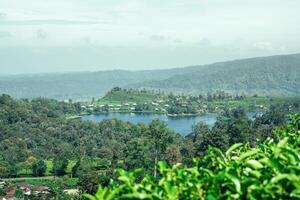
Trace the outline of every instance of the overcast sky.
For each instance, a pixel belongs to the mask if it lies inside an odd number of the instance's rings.
[[[39,73],[44,72],[91,71],[113,69],[128,69],[132,70],[166,68],[203,64],[232,59],[280,54],[300,53],[300,0],[0,0],[0,74]]]

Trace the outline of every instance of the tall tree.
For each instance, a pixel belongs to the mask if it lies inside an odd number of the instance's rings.
[[[42,160],[37,160],[39,161],[35,161],[32,165],[32,172],[34,176],[44,176],[47,168],[46,163]]]
[[[154,119],[149,125],[149,134],[151,145],[153,150],[154,160],[154,170],[153,174],[156,178],[157,174],[157,164],[159,159],[161,159],[165,151],[166,151],[167,145],[169,143],[172,141],[172,136],[171,132],[167,127],[167,125],[163,122],[157,119]]]
[[[68,165],[69,160],[64,157],[60,156],[56,157],[55,157],[53,161],[53,171],[54,175],[59,176],[65,175],[66,174],[66,170]]]

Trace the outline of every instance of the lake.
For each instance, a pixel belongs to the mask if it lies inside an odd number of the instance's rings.
[[[97,121],[98,122],[103,120],[114,119],[118,119],[123,121],[127,121],[134,124],[142,123],[149,124],[152,120],[157,119],[166,122],[169,128],[180,134],[185,135],[191,133],[192,129],[192,125],[197,122],[203,122],[207,123],[210,127],[212,127],[216,121],[217,114],[213,113],[205,114],[206,115],[192,116],[182,116],[170,117],[163,114],[155,114],[133,113],[108,113],[106,114],[92,115],[88,115],[82,116],[82,119],[85,120]]]
[[[105,120],[113,119],[117,119],[135,124],[142,123],[149,124],[152,120],[157,119],[166,122],[169,128],[182,135],[186,135],[192,132],[192,125],[198,122],[205,122],[210,128],[215,124],[218,113],[210,113],[202,115],[194,116],[180,116],[172,117],[162,114],[137,113],[107,113],[105,114],[99,114],[95,115],[93,114],[89,115],[85,115],[81,117],[82,120],[86,120],[99,122]],[[260,113],[250,112],[246,114],[251,120],[255,119],[255,115]]]
[[[209,113],[204,115],[192,116],[182,116],[170,117],[166,115],[162,114],[137,113],[108,113],[106,114],[101,114],[95,115],[93,114],[89,115],[85,115],[81,117],[83,120],[87,120],[99,122],[103,120],[116,119],[129,122],[135,124],[142,123],[149,124],[152,120],[157,119],[166,122],[169,128],[182,135],[186,135],[192,132],[192,125],[198,122],[205,122],[210,127],[211,127],[215,124],[218,114],[216,113]],[[247,115],[250,119],[254,120],[256,114],[262,114],[260,113],[251,112],[247,113]]]

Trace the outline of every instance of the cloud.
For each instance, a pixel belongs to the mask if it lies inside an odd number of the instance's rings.
[[[47,33],[47,32],[42,29],[40,29],[36,31],[36,37],[39,39],[46,39],[48,34]]]
[[[151,40],[156,41],[162,41],[167,39],[165,36],[161,35],[151,35],[150,38]]]
[[[107,23],[109,22],[99,21],[88,21],[70,20],[62,20],[58,19],[60,20],[9,20],[11,21],[6,20],[1,22],[0,25],[6,25],[10,26],[10,25],[14,26],[18,26],[37,25],[83,25],[100,24]]]
[[[208,39],[207,38],[203,38],[198,44],[203,47],[211,46],[211,41]]]
[[[4,31],[0,31],[0,38],[9,38],[14,36],[10,33],[11,32]]]
[[[272,51],[274,48],[272,44],[268,42],[257,42],[259,43],[254,43],[251,48],[252,50],[261,51]]]
[[[6,14],[5,13],[1,13],[0,11],[0,21],[4,20],[6,16]]]
[[[179,43],[183,43],[183,41],[179,39],[174,39],[173,42],[178,44]]]

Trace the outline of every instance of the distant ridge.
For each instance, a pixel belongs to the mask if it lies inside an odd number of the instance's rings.
[[[225,62],[221,62],[208,65],[196,66],[186,68],[186,72],[182,74],[178,74],[164,80],[153,80],[144,82],[132,87],[143,87],[155,89],[160,89],[193,93],[205,93],[211,91],[222,90],[233,93],[257,94],[264,95],[300,95],[300,54],[293,54],[291,55],[284,55],[265,57],[261,57],[237,60]]]
[[[137,88],[159,89],[168,91],[190,93],[200,93],[204,94],[211,91],[222,90],[232,93],[238,93],[266,95],[300,95],[300,54],[292,54],[290,55],[283,55],[242,59],[225,62],[220,62],[208,65],[192,66],[180,68],[157,70],[132,71],[120,70],[116,70],[93,72],[85,72],[63,73],[0,76],[0,93],[5,93],[17,98],[31,98],[39,96],[63,100],[67,99],[80,100],[89,100],[93,97],[99,98],[112,88],[116,86],[130,88],[130,87]]]

